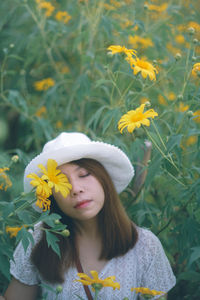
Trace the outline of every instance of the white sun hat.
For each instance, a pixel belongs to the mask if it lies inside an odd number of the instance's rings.
[[[24,191],[29,192],[33,188],[30,183],[31,179],[27,178],[27,174],[34,173],[40,175],[38,165],[42,164],[46,167],[48,159],[54,159],[59,165],[83,158],[88,158],[93,159],[101,163],[107,171],[111,178],[118,193],[122,192],[126,188],[130,182],[134,175],[134,169],[129,159],[125,153],[117,147],[113,145],[107,143],[96,141],[91,141],[85,134],[77,132],[63,132],[52,140],[48,142],[44,145],[43,150],[40,154],[30,161],[25,170],[24,179]]]

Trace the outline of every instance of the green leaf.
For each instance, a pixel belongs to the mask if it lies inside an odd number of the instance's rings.
[[[10,281],[11,276],[10,275],[10,264],[8,259],[4,254],[3,256],[0,252],[0,272]]]
[[[22,227],[22,228],[18,233],[16,237],[16,241],[18,242],[21,241],[25,252],[26,252],[27,249],[31,241],[32,245],[34,245],[34,240],[32,235],[26,228]]]
[[[193,251],[192,256],[191,254],[190,259],[188,264],[189,266],[194,262],[199,259],[200,259],[200,246],[191,248]]]
[[[174,135],[170,136],[170,137],[166,145],[167,149],[168,153],[169,152],[176,146],[180,146],[180,143],[183,136],[183,134],[178,134],[180,135]]]
[[[51,233],[47,230],[45,230],[47,243],[48,243],[48,247],[51,247],[58,256],[60,257],[60,251],[59,247],[57,243],[59,240],[55,235]]]
[[[28,113],[28,108],[27,104],[25,100],[19,92],[20,91],[14,90],[9,90],[9,92],[7,98],[10,103],[15,107],[22,111],[23,112]]]

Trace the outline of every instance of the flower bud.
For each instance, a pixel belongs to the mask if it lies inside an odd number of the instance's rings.
[[[186,115],[190,118],[194,116],[193,111],[189,110],[190,111],[187,111]]]
[[[146,101],[145,104],[146,107],[150,107],[151,105],[152,104],[148,101]]]
[[[10,48],[14,48],[15,46],[12,42],[9,46]]]
[[[195,31],[196,30],[192,27],[190,27],[188,28],[188,32],[190,35],[194,35]]]
[[[181,101],[183,100],[183,95],[181,94],[180,93],[177,97],[178,100]]]
[[[19,160],[19,156],[17,155],[13,155],[11,159],[14,163],[17,163]]]
[[[64,229],[61,233],[63,236],[68,237],[70,236],[70,231],[68,229]]]
[[[59,284],[56,288],[56,294],[58,294],[62,292],[63,291],[63,287],[60,285]]]
[[[193,43],[196,44],[198,44],[198,39],[194,38],[196,39],[193,39]]]
[[[197,57],[193,56],[192,55],[192,60],[194,63],[197,59]]]
[[[144,4],[144,9],[147,10],[148,10],[148,4]]]
[[[57,218],[54,222],[55,225],[59,225],[60,224],[60,220],[58,219]]]
[[[182,55],[180,53],[176,53],[175,58],[177,61],[181,59],[182,57]]]

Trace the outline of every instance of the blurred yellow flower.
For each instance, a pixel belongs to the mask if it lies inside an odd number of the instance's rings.
[[[129,44],[130,44],[135,48],[141,47],[141,48],[145,49],[149,47],[153,47],[154,44],[153,43],[151,39],[149,38],[143,38],[139,36],[136,35],[134,36],[129,35],[128,42],[129,40]]]
[[[74,280],[80,282],[84,285],[88,285],[99,284],[103,286],[101,287],[111,287],[115,290],[116,289],[120,289],[120,284],[118,282],[114,282],[115,278],[115,276],[111,276],[104,279],[100,279],[98,276],[98,272],[96,271],[90,271],[91,274],[93,278],[89,277],[87,274],[83,273],[79,273],[77,274],[80,279]],[[92,288],[94,291],[93,285]]]
[[[185,39],[183,35],[180,34],[175,36],[175,41],[179,44],[184,44],[185,43]]]
[[[55,188],[55,193],[59,192],[64,196],[62,197],[67,197],[70,192],[72,185],[70,184],[66,175],[62,173],[61,172],[58,168],[57,170],[57,163],[56,161],[52,159],[48,159],[47,165],[47,169],[41,164],[38,165],[44,175],[42,175],[41,179],[47,181],[50,188]]]
[[[197,110],[197,111],[193,113],[194,118],[193,119],[196,123],[200,123],[200,110]]]
[[[56,122],[56,128],[60,129],[61,127],[62,129],[63,125],[62,120],[61,122],[60,120]]]
[[[39,10],[40,9],[44,9],[45,11],[45,15],[46,17],[50,17],[53,13],[53,12],[55,9],[55,8],[50,2],[44,1],[39,1],[41,0],[37,1],[36,1],[38,5]]]
[[[145,3],[148,5],[148,9],[152,11],[158,12],[160,13],[166,11],[167,7],[168,9],[168,4],[166,3],[161,4],[160,6],[158,5],[151,4]]]
[[[168,50],[170,52],[174,55],[178,54],[176,53],[181,53],[181,50],[178,48],[174,47],[171,43],[167,43],[166,46],[166,47]]]
[[[127,127],[128,132],[132,133],[133,132],[135,128],[138,128],[142,126],[140,125],[150,126],[150,120],[149,122],[148,118],[153,118],[159,114],[152,109],[148,110],[145,113],[144,110],[145,104],[141,104],[140,107],[135,110],[128,111],[127,113],[122,116],[118,123],[118,128],[121,134],[126,127]]]
[[[55,16],[55,18],[56,20],[64,23],[67,24],[72,17],[69,15],[67,11],[58,11]]]
[[[167,105],[167,103],[164,97],[160,94],[158,96],[158,102],[162,105]]]
[[[12,183],[9,177],[5,172],[10,170],[9,169],[8,167],[7,167],[3,167],[5,168],[0,168],[0,181],[4,181],[0,183],[0,190],[8,191],[6,190],[13,185],[12,184]]]
[[[140,293],[148,295],[156,296],[157,295],[162,295],[165,293],[161,291],[151,290],[148,288],[143,287],[139,287],[137,288],[131,288],[131,291],[135,291],[136,293]]]
[[[188,110],[189,109],[189,105],[186,105],[182,102],[179,103],[178,111],[180,112],[184,112]]]
[[[128,56],[134,55],[136,56],[137,51],[136,51],[132,49],[128,49],[124,46],[116,45],[112,45],[108,47],[107,50],[111,51],[111,54],[124,53]]]
[[[197,136],[193,136],[195,135],[191,136],[190,136],[186,139],[185,144],[187,147],[188,147],[196,143],[197,141]]]
[[[195,29],[195,34],[198,36],[196,37],[200,37],[200,24],[196,22],[192,21],[190,21],[187,26],[186,29],[191,27]]]
[[[44,79],[40,81],[36,81],[34,84],[35,89],[38,91],[45,91],[51,87],[53,87],[55,85],[55,81],[51,78],[47,78],[45,79]]]
[[[19,227],[16,227],[6,226],[6,233],[8,233],[9,234],[11,238],[16,237],[19,231],[21,230],[23,226]]]
[[[111,5],[113,5],[118,8],[122,6],[122,3],[119,1],[114,0],[110,0]]]
[[[157,69],[150,63],[146,61],[142,60],[141,60],[138,58],[131,60],[130,63],[131,67],[133,70],[134,75],[137,75],[140,71],[143,78],[147,78],[147,75],[150,79],[151,80],[156,80],[156,73],[158,73]]]
[[[169,92],[167,96],[170,101],[174,101],[176,98],[176,96],[174,92],[170,92],[170,94]]]
[[[141,105],[142,104],[146,104],[144,103],[149,102],[149,99],[147,97],[142,97],[140,100]]]
[[[115,10],[116,10],[116,7],[112,5],[105,3],[104,4],[104,8],[107,10],[112,10],[110,11]]]
[[[41,106],[36,112],[35,115],[40,118],[41,116],[47,112],[46,107],[45,106]]]
[[[133,24],[133,21],[126,19],[127,20],[122,20],[120,24],[121,28],[124,29],[128,27],[133,26],[134,22]]]
[[[197,77],[199,72],[200,75],[200,63],[197,63],[193,65],[192,74],[192,76]]]

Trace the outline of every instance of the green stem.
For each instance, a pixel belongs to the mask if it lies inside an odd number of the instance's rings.
[[[98,295],[100,290],[99,289],[95,289],[95,293],[94,300],[97,300]]]
[[[171,157],[170,156],[170,160],[168,156],[166,156],[166,155],[159,146],[154,139],[150,134],[147,129],[143,126],[144,129],[147,135],[152,142],[155,146],[157,149],[168,162],[173,165],[178,172],[179,174],[180,172],[180,171],[173,161]],[[176,179],[177,182],[184,186],[186,186],[178,180]],[[175,180],[175,177],[171,174],[169,175],[172,175]]]
[[[152,123],[155,130],[163,146],[165,150],[167,150],[166,146],[158,130],[156,125],[155,124],[153,120],[152,119]]]

